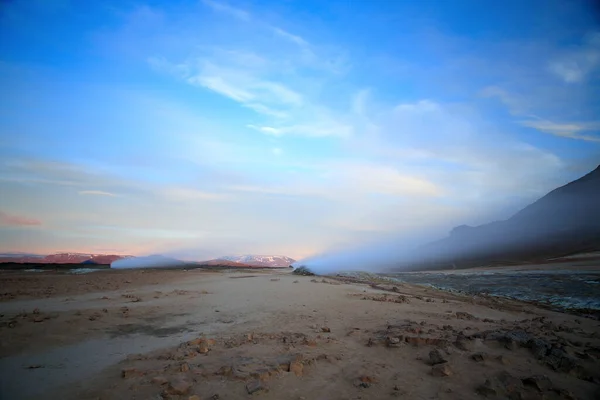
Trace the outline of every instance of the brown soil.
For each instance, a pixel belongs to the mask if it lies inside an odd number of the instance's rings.
[[[0,275],[1,292],[9,293],[0,304],[0,366],[2,373],[0,398],[125,399],[244,399],[256,396],[265,399],[478,399],[487,397],[533,399],[595,399],[600,395],[600,322],[555,312],[513,301],[467,297],[406,285],[369,285],[317,277],[299,277],[284,271],[242,273],[169,270],[165,271],[104,271],[81,275],[48,272],[40,273],[7,272]]]

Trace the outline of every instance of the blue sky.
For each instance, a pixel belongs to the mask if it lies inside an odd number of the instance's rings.
[[[12,0],[0,5],[0,251],[73,251],[136,254],[165,253],[195,260],[236,253],[278,253],[300,258],[346,244],[393,239],[404,243],[442,236],[455,225],[481,223],[505,217],[546,192],[592,170],[600,161],[600,26],[591,2],[551,1],[293,1],[107,1],[101,2]]]

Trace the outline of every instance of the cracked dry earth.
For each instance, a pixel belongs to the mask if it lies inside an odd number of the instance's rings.
[[[46,299],[14,299],[0,303],[2,388],[2,398],[121,399],[382,399],[393,398],[416,399],[600,399],[600,323],[595,320],[550,311],[514,301],[468,297],[407,285],[385,286],[290,275],[288,271],[222,273],[194,271],[171,271],[156,284],[151,272],[122,271],[111,278],[137,284],[108,291],[69,291],[68,299],[59,292]]]

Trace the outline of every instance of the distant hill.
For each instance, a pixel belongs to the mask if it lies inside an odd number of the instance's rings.
[[[138,268],[146,268],[169,267],[178,267],[186,265],[186,262],[173,258],[160,255],[148,255],[150,256],[130,257],[116,260],[111,263],[111,268],[117,269]]]
[[[223,260],[236,262],[253,266],[270,267],[287,267],[296,261],[290,257],[277,255],[243,255],[239,256],[226,256],[218,258],[218,260]]]
[[[600,166],[583,177],[554,190],[506,220],[498,221],[475,227],[464,225],[454,228],[448,237],[421,247],[418,251],[419,262],[409,264],[416,269],[436,269],[459,268],[498,263],[526,261],[540,261],[552,258],[584,252],[600,250]]]
[[[0,255],[0,262],[21,263],[60,264],[75,264],[88,263],[108,265],[117,260],[129,257],[129,256],[116,255],[96,254],[74,253],[60,253],[48,255],[42,255],[19,253],[5,253]]]

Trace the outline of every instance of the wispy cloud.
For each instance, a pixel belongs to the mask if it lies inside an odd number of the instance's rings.
[[[109,197],[116,197],[117,195],[113,193],[105,191],[97,190],[82,190],[84,191],[79,191],[78,194],[83,195],[106,196]]]
[[[529,120],[521,121],[522,125],[547,133],[557,136],[593,142],[600,142],[600,136],[582,134],[579,132],[596,132],[600,131],[600,122],[588,123],[556,123],[551,121],[540,119],[535,120]]]
[[[224,2],[220,2],[209,0],[202,0],[202,3],[214,10],[218,12],[224,13],[243,21],[248,21],[251,19],[251,15],[247,11],[231,6]]]
[[[160,191],[163,196],[170,200],[177,201],[191,201],[208,200],[212,201],[214,200],[218,201],[225,200],[229,197],[225,194],[204,191],[192,188],[180,187],[175,187],[173,188],[167,188]]]
[[[13,215],[0,211],[0,225],[17,226],[38,226],[43,225],[41,221],[37,219],[23,216]]]
[[[587,77],[591,73],[600,66],[600,32],[590,32],[584,39],[582,44],[576,48],[566,51],[561,55],[555,59],[551,60],[548,64],[549,71],[561,79],[566,83],[571,84],[583,82]]]

